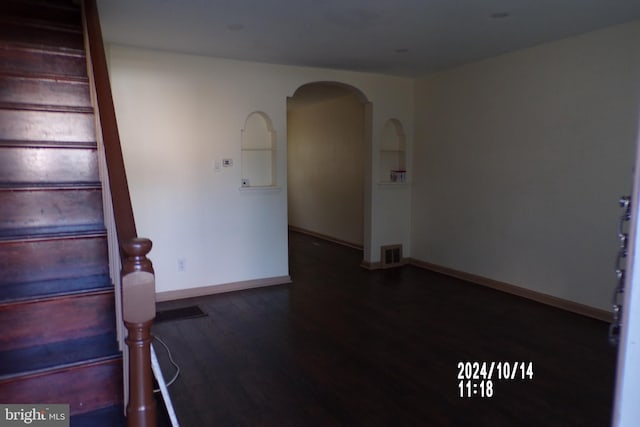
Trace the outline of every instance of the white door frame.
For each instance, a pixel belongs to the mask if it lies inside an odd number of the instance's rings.
[[[614,404],[612,426],[617,427],[632,427],[640,425],[640,403],[637,399],[640,395],[640,245],[638,208],[640,203],[640,152],[638,148],[640,144],[640,126],[637,134],[633,189],[631,196],[631,202],[632,206],[629,233],[627,262],[622,311],[622,322],[620,332],[614,396]]]

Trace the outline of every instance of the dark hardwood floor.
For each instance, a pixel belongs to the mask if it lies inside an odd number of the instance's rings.
[[[293,232],[290,236],[290,269],[294,284],[290,284],[159,304],[159,310],[197,305],[209,316],[161,322],[152,330],[168,344],[183,372],[170,391],[181,426],[410,426],[606,426],[610,424],[616,351],[607,344],[607,324],[411,266],[390,270],[368,271],[360,268],[361,252]],[[532,362],[534,379],[497,380],[493,373],[493,397],[459,397],[458,361]],[[156,346],[166,378],[173,373],[161,346]]]

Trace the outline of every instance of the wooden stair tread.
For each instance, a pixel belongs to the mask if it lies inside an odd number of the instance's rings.
[[[54,78],[58,76],[62,78],[66,77],[71,78],[87,78],[86,58],[84,54],[79,52],[57,51],[29,46],[20,46],[0,41],[0,55],[3,59],[0,63],[0,73],[6,73],[30,75],[46,75]]]
[[[82,49],[78,49],[38,43],[31,43],[7,40],[0,37],[0,49],[7,50],[25,51],[45,54],[81,58],[85,58],[85,54]]]
[[[95,410],[122,404],[122,357],[116,356],[108,358],[96,359],[69,368],[53,369],[40,373],[25,376],[17,380],[9,380],[0,382],[0,401],[6,404],[11,403],[38,402],[43,403],[57,403],[61,402],[69,403],[71,415],[91,412]]]
[[[64,226],[38,227],[14,229],[0,229],[0,243],[10,241],[12,242],[24,240],[48,240],[95,236],[106,236],[106,230],[103,224],[91,223],[93,224],[83,224]]]
[[[65,0],[2,0],[7,2],[7,4],[22,3],[31,7],[35,6],[39,8],[56,9],[64,10],[74,12],[79,12],[79,6],[75,5],[73,1]]]
[[[120,357],[115,333],[110,332],[105,334],[80,338],[21,349],[0,352],[0,358],[3,362],[0,366],[0,383],[11,380],[43,373],[49,370],[64,370],[82,364],[94,363],[95,361]]]
[[[55,297],[59,297],[65,295],[73,295],[113,289],[109,276],[105,274],[70,278],[7,284],[0,287],[0,305],[14,302]]]
[[[74,83],[84,85],[87,91],[89,90],[88,83],[88,76],[81,77],[69,76],[58,76],[54,74],[45,73],[43,74],[35,73],[15,72],[9,71],[0,71],[0,78],[5,79],[30,80],[43,80],[55,83]]]
[[[46,53],[52,55],[62,55],[83,58],[84,56],[83,50],[39,43],[29,43],[17,41],[11,41],[0,38],[0,48],[7,50],[33,51],[37,52]]]
[[[0,277],[0,286],[23,283],[61,279],[68,279],[87,276],[109,274],[107,232],[94,232],[90,231],[84,234],[78,233],[67,235],[39,235],[3,240],[0,244],[0,269],[3,273]]]
[[[35,80],[46,80],[54,82],[63,82],[83,84],[88,85],[89,80],[87,76],[65,75],[61,75],[53,73],[45,73],[22,71],[13,71],[0,69],[0,77]]]
[[[18,147],[41,148],[47,148],[51,147],[58,148],[97,148],[97,143],[95,140],[91,141],[85,141],[51,140],[44,139],[38,140],[28,140],[2,139],[0,136],[0,147]]]
[[[37,111],[5,109],[0,109],[0,134],[7,140],[31,142],[32,141],[52,141],[83,143],[96,142],[94,114],[90,113],[64,112]]]
[[[13,188],[0,188],[0,204],[4,207],[3,214],[0,218],[0,236],[14,237],[14,235],[25,236],[36,234],[67,233],[73,232],[100,231],[103,227],[103,203],[101,186],[85,186],[81,187],[55,186],[50,187],[42,186],[34,188],[13,186]]]
[[[55,21],[47,20],[37,16],[30,16],[19,11],[0,7],[0,12],[4,13],[4,15],[0,17],[1,22],[4,22],[23,25],[33,27],[43,28],[51,30],[61,31],[76,32],[82,34],[82,28],[81,23],[70,20],[70,18],[67,22],[61,21]]]
[[[81,17],[78,9],[73,10],[48,7],[44,5],[37,5],[37,7],[25,0],[14,1],[8,0],[3,0],[0,4],[0,14],[4,22],[20,23],[31,26],[37,26],[45,28],[78,32],[82,35],[82,26]]]
[[[7,109],[23,109],[80,112],[93,113],[93,107],[91,102],[89,86],[87,81],[83,79],[56,79],[45,76],[29,75],[23,75],[19,73],[0,73],[0,107]]]
[[[23,110],[53,112],[87,113],[92,113],[94,112],[92,107],[91,107],[60,105],[47,104],[27,103],[17,103],[1,102],[0,100],[0,109]]]
[[[57,52],[70,52],[84,55],[84,49],[82,32],[76,29],[72,30],[57,28],[50,26],[25,22],[18,22],[5,16],[0,16],[0,42],[7,45],[31,47]]]
[[[63,32],[74,33],[80,35],[81,38],[83,34],[80,18],[74,19],[70,19],[66,22],[54,21],[50,20],[31,14],[26,10],[21,10],[5,6],[0,6],[0,12],[3,12],[0,16],[0,23],[4,24],[25,26]]]
[[[85,292],[80,294],[53,296],[44,298],[0,303],[0,321],[13,327],[5,329],[0,339],[0,350],[4,352],[22,349],[37,346],[109,333],[115,330],[115,292],[113,288]]]
[[[100,180],[97,147],[84,147],[80,146],[68,147],[51,146],[45,147],[13,146],[0,146],[0,187],[7,188],[21,187],[58,186],[73,186],[78,187],[98,185]],[[25,168],[23,165],[33,165],[37,167]]]
[[[5,191],[31,191],[40,190],[44,191],[51,190],[76,190],[91,189],[100,190],[102,186],[101,182],[91,181],[71,181],[67,182],[0,182],[0,192]]]

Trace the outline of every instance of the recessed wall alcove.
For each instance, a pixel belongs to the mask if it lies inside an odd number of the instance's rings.
[[[276,184],[276,133],[273,128],[272,121],[266,113],[259,111],[251,113],[246,119],[244,127],[241,132],[241,172],[242,176],[241,183],[241,187],[274,187]]]
[[[383,183],[402,183],[406,182],[406,139],[402,123],[397,119],[393,118],[386,121],[382,132],[380,154],[380,181]]]

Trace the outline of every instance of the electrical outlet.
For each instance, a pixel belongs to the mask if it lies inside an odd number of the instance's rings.
[[[178,272],[186,272],[186,259],[184,258],[178,258],[177,262],[177,266]]]
[[[229,167],[233,166],[233,160],[228,158],[224,159],[223,158],[222,163],[223,167]]]

